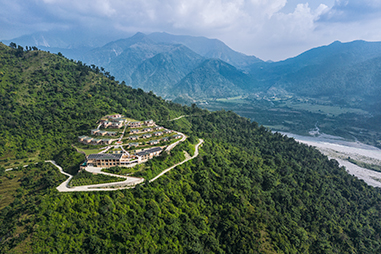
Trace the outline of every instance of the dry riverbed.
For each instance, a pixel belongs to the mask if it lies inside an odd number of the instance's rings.
[[[360,179],[364,180],[368,184],[375,187],[381,187],[381,172],[375,171],[358,166],[348,161],[348,158],[361,162],[381,166],[381,149],[358,142],[348,142],[339,137],[329,136],[324,134],[317,137],[302,136],[289,133],[281,133],[293,138],[297,141],[315,147],[330,158],[337,160],[341,166],[344,166],[349,174],[353,175]]]

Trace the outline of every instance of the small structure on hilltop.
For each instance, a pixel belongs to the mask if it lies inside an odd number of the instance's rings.
[[[151,119],[150,120],[146,120],[144,121],[144,125],[148,126],[152,126],[156,125],[154,121]]]
[[[117,118],[120,118],[125,117],[123,115],[119,114],[112,114],[114,115],[105,116],[108,118],[115,118],[113,119]]]

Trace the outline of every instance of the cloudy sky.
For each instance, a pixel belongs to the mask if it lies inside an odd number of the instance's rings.
[[[163,32],[201,36],[220,39],[233,49],[250,55],[254,55],[264,60],[279,60],[294,56],[310,48],[331,43],[336,40],[345,42],[359,39],[371,41],[381,41],[381,0],[237,0],[82,0],[0,0],[0,40],[5,40],[40,31],[82,31],[87,34],[96,35],[127,37],[139,31],[144,33],[157,32]]]

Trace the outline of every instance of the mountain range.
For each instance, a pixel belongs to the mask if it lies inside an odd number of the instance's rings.
[[[89,65],[93,64],[104,68],[119,81],[125,81],[127,85],[147,91],[152,91],[166,99],[174,99],[185,96],[194,101],[208,99],[227,98],[237,96],[249,96],[258,92],[265,93],[275,96],[286,93],[290,96],[305,97],[323,100],[336,105],[362,108],[381,112],[381,105],[379,101],[381,94],[381,76],[378,71],[381,64],[381,42],[374,42],[356,41],[345,43],[336,41],[329,45],[311,49],[295,57],[277,62],[266,62],[254,56],[248,56],[233,50],[219,40],[193,36],[173,35],[166,33],[154,33],[148,34],[138,33],[133,36],[107,43],[103,46],[95,47],[100,43],[86,43],[81,46],[77,43],[68,44],[56,39],[51,42],[46,41],[44,45],[53,45],[52,49],[59,50],[59,46],[67,46],[61,50],[63,53],[73,51],[68,55],[75,55],[75,60],[80,60]],[[21,41],[31,42],[30,38],[23,37]]]

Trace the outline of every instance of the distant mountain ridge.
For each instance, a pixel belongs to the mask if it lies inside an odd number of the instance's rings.
[[[191,94],[195,97],[206,98],[213,96],[233,96],[241,92],[242,87],[249,87],[249,76],[238,69],[263,61],[255,57],[242,54],[232,50],[220,41],[203,37],[180,36],[163,33],[155,33],[148,35],[139,32],[132,37],[111,42],[102,47],[94,49],[80,56],[80,60],[88,64],[102,66],[118,79],[124,81],[133,87],[138,87],[148,91],[152,90],[159,95],[168,98],[174,98],[182,94]],[[230,77],[221,75],[219,67],[228,66]],[[202,65],[203,60],[212,59],[218,65]],[[213,86],[213,92],[205,88]],[[239,76],[244,77],[240,79],[234,79]],[[188,85],[182,88],[182,84]],[[224,59],[229,62],[224,63]],[[196,85],[200,89],[195,89]],[[190,83],[191,79],[194,84]]]
[[[105,69],[118,80],[125,81],[127,85],[153,92],[168,99],[172,99],[184,95],[193,99],[214,99],[220,96],[224,98],[240,95],[246,96],[258,92],[267,93],[272,96],[279,94],[287,93],[291,96],[297,96],[324,99],[335,104],[353,106],[363,108],[375,108],[381,110],[379,99],[381,95],[381,80],[379,68],[381,60],[381,42],[356,41],[345,43],[336,41],[328,45],[311,49],[295,57],[277,62],[265,62],[253,56],[248,56],[231,49],[219,40],[185,35],[173,35],[166,33],[154,33],[148,34],[138,33],[130,37],[113,41],[99,47],[99,41],[91,44],[87,38],[85,42],[81,43],[82,34],[78,39],[69,41],[48,33],[41,33],[30,36],[21,37],[18,39],[27,44],[34,41],[44,49],[54,52],[62,52],[65,56],[80,60],[89,65],[94,64]]]
[[[228,47],[226,44],[219,40],[215,39],[209,39],[205,37],[198,37],[182,35],[173,35],[166,33],[152,33],[147,36],[154,41],[164,43],[175,43],[182,44],[186,46],[198,54],[206,58],[216,58],[226,62],[238,68],[244,69],[248,66],[255,63],[263,62],[262,60],[254,56],[248,56],[242,53],[237,52]]]
[[[340,104],[349,104],[360,107],[367,105],[366,107],[372,107],[378,104],[378,100],[381,94],[381,75],[379,67],[381,63],[381,42],[375,42],[355,41],[347,43],[342,43],[337,41],[329,45],[316,48],[307,51],[295,57],[279,62],[253,64],[250,68],[251,75],[261,82],[263,87],[267,89],[276,88],[280,88],[298,95],[317,98],[324,97],[328,97],[334,102]]]

